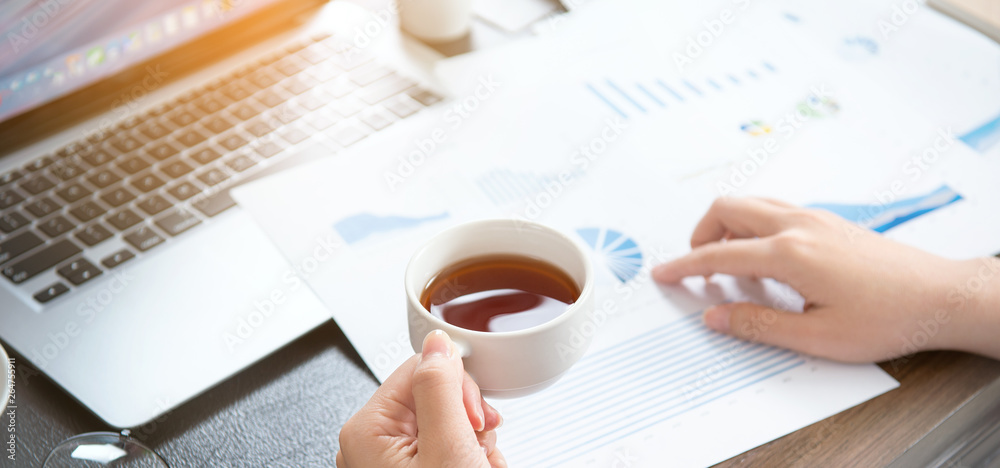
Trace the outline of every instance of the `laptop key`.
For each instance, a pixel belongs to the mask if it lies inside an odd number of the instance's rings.
[[[209,217],[213,217],[234,206],[236,206],[236,202],[232,198],[227,190],[216,193],[212,195],[196,201],[191,205]]]
[[[19,284],[56,265],[83,251],[69,240],[61,240],[31,255],[15,264],[4,267],[2,271],[3,275],[16,284]]]
[[[87,178],[88,182],[100,189],[104,189],[113,184],[118,182],[122,179],[113,172],[106,170],[97,173]]]
[[[70,210],[71,214],[82,222],[87,222],[96,218],[106,213],[106,211],[93,201],[88,201]]]
[[[101,260],[101,264],[106,268],[110,269],[115,267],[135,257],[133,253],[127,249],[123,249],[109,256],[108,256]]]
[[[105,151],[100,149],[96,149],[88,154],[80,157],[93,167],[98,167],[108,163],[114,159],[109,153]]]
[[[44,243],[40,237],[31,231],[27,231],[16,236],[12,237],[0,242],[0,264],[5,263],[19,256]]]
[[[178,153],[178,149],[169,143],[163,142],[147,148],[145,152],[161,162]]]
[[[210,168],[197,176],[200,181],[210,187],[218,184],[229,178],[229,174],[218,168]]]
[[[11,233],[31,223],[24,215],[16,211],[11,212],[0,216],[0,231],[7,233]]]
[[[242,172],[254,166],[257,162],[248,155],[240,154],[226,160],[226,165],[236,172]]]
[[[49,156],[45,156],[34,160],[25,165],[24,169],[30,172],[36,172],[49,166],[54,162],[53,158]]]
[[[221,116],[210,116],[201,123],[214,134],[220,134],[233,127],[234,124]]]
[[[37,302],[44,304],[62,295],[71,289],[61,282],[58,282],[34,294],[33,297]]]
[[[0,209],[5,209],[25,200],[20,194],[12,190],[6,190],[4,191],[0,191]]]
[[[291,103],[286,103],[275,109],[275,111],[270,114],[284,124],[287,124],[305,115],[308,111],[301,107],[291,105]]]
[[[206,114],[212,114],[221,110],[226,106],[219,97],[214,95],[210,95],[201,98],[195,101],[195,106],[200,110]]]
[[[0,193],[0,210],[4,210],[24,201],[24,197],[20,194],[12,190],[5,190]]]
[[[229,109],[230,113],[241,121],[245,121],[253,118],[258,115],[260,112],[245,102],[236,105]]]
[[[63,181],[68,181],[77,177],[86,171],[77,165],[67,160],[62,160],[53,164],[49,169],[50,173],[51,173]]]
[[[255,152],[261,156],[265,158],[269,158],[279,153],[285,149],[285,145],[276,141],[268,141],[260,144],[255,147]]]
[[[172,206],[169,202],[159,195],[153,195],[145,198],[137,203],[137,206],[149,215],[154,215],[158,214]]]
[[[151,164],[140,156],[136,155],[125,159],[117,164],[118,168],[130,175],[133,175],[151,166]]]
[[[24,175],[20,171],[14,170],[15,171],[10,171],[0,175],[0,186],[3,186],[13,182],[21,178]]]
[[[191,166],[180,160],[176,159],[165,164],[161,165],[159,170],[171,178],[178,178],[194,170]]]
[[[24,207],[37,219],[42,218],[59,210],[63,207],[46,197],[35,200]]]
[[[142,146],[141,142],[137,139],[128,135],[119,135],[109,140],[110,145],[121,153],[128,153],[136,150]]]
[[[281,73],[286,76],[292,76],[302,71],[308,67],[309,64],[293,56],[286,56],[286,57],[274,63],[272,67]]]
[[[184,181],[167,190],[168,193],[176,199],[180,201],[184,201],[198,194],[201,191],[190,182]]]
[[[219,89],[220,92],[234,101],[240,101],[249,97],[256,89],[251,83],[241,80],[236,82],[232,82]]]
[[[156,232],[149,226],[143,226],[124,236],[124,240],[140,251],[144,252],[164,242],[165,240],[161,235]]]
[[[282,87],[293,94],[298,95],[303,93],[311,89],[319,83],[316,79],[304,74],[300,74],[287,79],[283,82]]]
[[[171,133],[171,130],[165,126],[154,121],[155,122],[148,122],[139,128],[138,130],[150,140],[156,140],[162,138]]]
[[[196,109],[184,109],[173,113],[167,118],[174,124],[181,128],[188,127],[196,122],[206,114]]]
[[[278,132],[279,136],[283,139],[293,144],[296,144],[301,142],[308,138],[309,134],[300,129],[296,127],[286,127]]]
[[[270,119],[258,118],[248,123],[244,128],[249,133],[259,138],[271,132],[277,128],[277,126],[268,120]]]
[[[221,156],[218,152],[213,149],[209,148],[204,148],[193,153],[189,156],[198,163],[202,165],[206,165],[217,159]]]
[[[201,222],[198,218],[185,210],[181,209],[177,209],[165,215],[156,219],[155,223],[169,235],[174,237],[197,225]]]
[[[42,175],[39,175],[21,182],[20,187],[32,195],[37,195],[54,187],[55,183],[48,178]]]
[[[102,274],[100,269],[84,258],[79,258],[57,269],[57,273],[65,278],[75,285],[80,285]]]
[[[264,90],[254,96],[257,101],[264,105],[268,107],[274,107],[286,101],[286,99],[281,96],[273,91],[269,90]]]
[[[406,91],[408,95],[425,106],[430,106],[443,100],[442,97],[426,89],[417,87]]]
[[[47,235],[53,238],[57,237],[73,229],[74,225],[64,217],[59,214],[40,223],[37,227]]]
[[[363,101],[369,104],[375,104],[415,86],[415,82],[395,74],[391,74],[372,83],[359,91],[359,95]]]
[[[79,184],[72,184],[56,192],[59,197],[65,200],[69,203],[73,203],[92,194],[92,192]]]
[[[386,101],[385,107],[400,117],[403,118],[410,116],[420,110],[423,106],[419,103],[405,94],[400,94]]]
[[[243,146],[248,143],[246,139],[235,133],[231,133],[219,139],[218,143],[223,147],[230,151],[233,151]]]
[[[189,148],[194,146],[208,139],[208,136],[192,128],[188,128],[179,133],[176,137],[177,141],[182,145]]]
[[[75,234],[76,238],[88,246],[94,246],[112,237],[112,233],[98,222],[87,226]]]
[[[260,69],[248,75],[246,79],[261,89],[267,88],[277,83],[279,79],[274,73],[266,69]]]
[[[145,174],[133,178],[131,182],[132,187],[144,193],[148,193],[159,188],[164,185],[164,181],[155,175],[148,173],[143,173]]]
[[[129,209],[124,209],[110,216],[105,220],[121,232],[141,222],[142,218]]]
[[[135,199],[135,195],[123,187],[118,187],[100,195],[101,199],[111,206],[116,208]]]

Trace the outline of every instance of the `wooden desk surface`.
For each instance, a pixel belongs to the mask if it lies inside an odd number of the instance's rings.
[[[1000,376],[1000,361],[962,353],[948,352],[931,352],[880,364],[882,368],[900,382],[900,387],[865,403],[721,463],[717,467],[767,466],[884,466],[890,463],[961,407],[985,387]]]

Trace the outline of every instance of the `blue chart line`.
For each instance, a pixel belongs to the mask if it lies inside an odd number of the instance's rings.
[[[961,200],[962,196],[947,186],[943,186],[929,193],[920,196],[909,198],[886,204],[842,204],[822,203],[810,205],[810,207],[822,209],[832,212],[844,218],[881,233],[917,217]]]
[[[588,355],[546,393],[559,395],[560,399],[527,397],[507,410],[512,432],[505,441],[508,447],[518,449],[509,453],[512,466],[549,466],[561,463],[686,413],[745,388],[788,371],[805,363],[805,359],[791,351],[740,341],[711,331],[701,324],[700,314],[696,313],[645,332],[628,341]]]
[[[333,228],[344,240],[348,244],[353,244],[361,241],[377,233],[399,230],[415,227],[422,224],[447,218],[450,213],[444,212],[439,214],[425,217],[381,216],[368,213],[361,213],[350,216],[334,223]]]
[[[608,106],[614,110],[618,114],[624,118],[629,117],[617,106],[599,91],[591,84],[586,84],[587,88]]]
[[[683,82],[685,86],[699,96],[703,96],[703,92],[699,89],[693,84],[687,80],[684,80]]]
[[[641,84],[636,84],[637,88],[658,105],[662,108],[667,106],[666,104],[644,86]]]
[[[959,139],[978,152],[984,153],[991,148],[1000,142],[1000,114],[995,118],[987,122],[967,133],[959,137]]]
[[[620,88],[610,80],[606,80],[606,84],[612,89],[616,91],[625,99],[635,107],[643,113],[645,113],[648,111],[641,104]]]
[[[647,81],[639,81],[632,83],[623,83],[608,79],[599,82],[585,83],[587,90],[604,105],[611,109],[615,114],[627,119],[636,113],[647,114],[656,109],[668,109],[673,102],[682,103],[687,101],[711,96],[730,91],[722,85],[728,81],[734,85],[743,84],[736,75],[743,72],[736,71],[698,80],[676,80],[671,82],[655,77]],[[759,64],[760,74],[752,68],[744,70],[750,78],[761,79],[766,73],[775,74],[779,71],[772,63],[764,61]]]

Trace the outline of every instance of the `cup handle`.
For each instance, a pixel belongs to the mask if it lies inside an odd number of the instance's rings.
[[[452,340],[458,350],[459,354],[462,358],[466,358],[470,356],[471,352],[471,348],[465,340],[459,339],[453,339]]]

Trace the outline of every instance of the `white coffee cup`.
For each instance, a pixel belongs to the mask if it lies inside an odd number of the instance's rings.
[[[472,376],[487,397],[517,397],[532,393],[552,384],[583,356],[591,342],[594,310],[593,273],[590,260],[579,242],[553,229],[537,223],[502,219],[471,222],[454,227],[435,236],[416,252],[407,266],[404,283],[406,291],[410,340],[414,350],[419,353],[426,334],[435,329],[446,331],[462,353],[466,371]],[[560,268],[569,275],[581,291],[579,298],[561,315],[545,323],[524,330],[501,332],[487,332],[465,329],[449,323],[431,314],[421,303],[421,296],[428,283],[446,267],[472,258],[496,254],[513,254],[545,261]]]
[[[472,0],[402,0],[398,3],[400,23],[401,28],[416,37],[428,43],[441,43],[453,41],[461,38],[469,33],[472,20]]]

